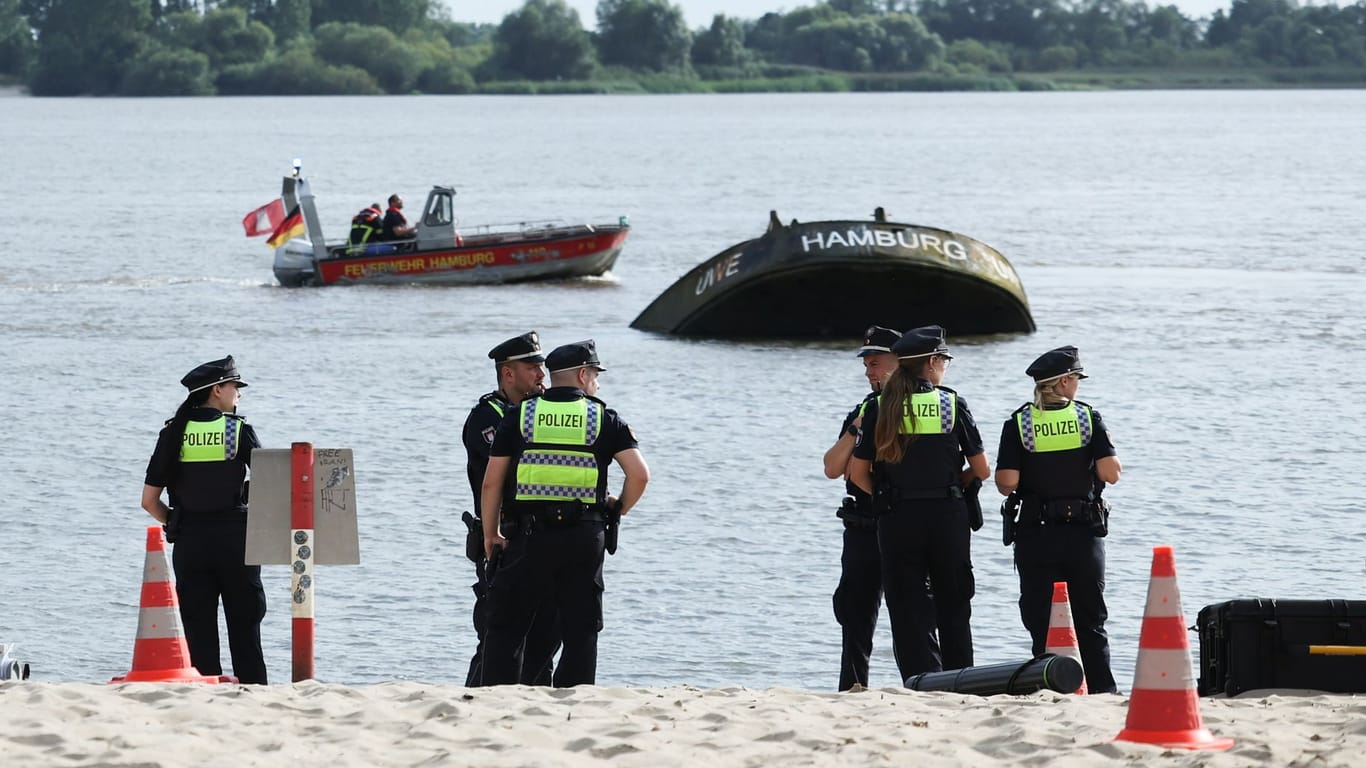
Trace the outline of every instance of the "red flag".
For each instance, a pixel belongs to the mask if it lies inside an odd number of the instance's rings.
[[[291,239],[303,235],[307,230],[299,207],[295,206],[289,214],[276,228],[267,241],[268,246],[274,248],[279,246]]]
[[[255,237],[272,233],[281,223],[285,218],[284,202],[280,199],[276,199],[270,203],[262,206],[246,215],[243,220],[243,225],[247,237]]]

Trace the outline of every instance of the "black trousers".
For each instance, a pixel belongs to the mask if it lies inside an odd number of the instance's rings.
[[[1104,626],[1108,613],[1103,594],[1105,583],[1105,557],[1104,540],[1093,535],[1088,525],[1026,525],[1017,529],[1014,558],[1020,584],[1019,606],[1022,620],[1032,639],[1032,652],[1036,657],[1042,655],[1046,647],[1054,582],[1065,581],[1068,585],[1070,605],[1089,692],[1114,692],[1118,690],[1111,670],[1108,636]]]
[[[876,526],[866,528],[846,527],[843,538],[842,567],[841,578],[833,596],[834,615],[842,629],[842,647],[838,690],[847,691],[856,684],[867,687],[869,679],[869,664],[875,630],[882,599],[882,579]]]
[[[511,538],[496,575],[489,587],[489,620],[483,651],[483,685],[516,684],[521,678],[521,665],[517,651],[525,642],[539,612],[557,610],[562,636],[563,649],[552,679],[555,688],[595,683],[598,634],[602,627],[602,610],[604,543],[604,523],[597,521],[582,521],[562,529],[545,528]]]
[[[895,656],[903,681],[915,674],[974,666],[970,618],[975,586],[970,553],[970,530],[967,510],[962,498],[897,501],[891,511],[878,517],[878,536],[885,596],[892,627]],[[940,648],[934,645],[936,624]]]
[[[192,663],[203,675],[222,675],[218,626],[218,606],[221,599],[227,627],[233,673],[242,684],[267,684],[267,675],[261,643],[260,625],[266,611],[266,600],[260,577],[260,566],[244,565],[246,522],[198,523],[184,522],[172,552],[180,614]]]
[[[551,686],[554,656],[560,650],[561,638],[557,614],[553,606],[544,606],[537,611],[522,648],[518,652],[521,675],[519,682],[525,685]],[[488,622],[489,604],[487,597],[489,587],[486,574],[486,562],[476,564],[477,582],[472,586],[475,596],[473,612],[473,622],[478,640],[475,653],[471,659],[466,681],[466,687],[480,686],[482,682],[482,657]]]

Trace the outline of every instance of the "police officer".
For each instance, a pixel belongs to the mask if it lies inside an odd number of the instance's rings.
[[[246,565],[247,475],[253,449],[261,447],[253,428],[236,414],[241,388],[246,387],[231,356],[195,367],[180,381],[189,391],[185,400],[162,429],[147,468],[140,506],[166,527],[168,540],[175,543],[172,555],[180,613],[192,663],[203,675],[222,675],[217,612],[220,596],[226,620],[233,672],[241,683],[267,684],[259,627],[267,608],[258,566]],[[170,505],[161,500],[165,489]]]
[[[1034,656],[1043,655],[1046,644],[1054,582],[1066,582],[1088,689],[1092,692],[1118,692],[1109,663],[1108,637],[1104,625],[1108,614],[1103,595],[1105,576],[1104,538],[1108,527],[1108,508],[1099,496],[1105,484],[1118,482],[1122,468],[1109,434],[1099,412],[1075,398],[1080,380],[1086,377],[1076,346],[1063,346],[1042,354],[1025,371],[1034,381],[1034,400],[1019,407],[1003,425],[995,479],[999,492],[1019,499],[1014,538],[1014,559],[1020,582],[1021,619],[1031,636]]]
[[[845,691],[857,685],[867,688],[870,656],[882,595],[882,586],[877,538],[877,526],[870,496],[847,479],[848,467],[865,409],[881,390],[883,382],[898,365],[897,356],[891,352],[891,346],[901,335],[898,331],[874,325],[868,329],[859,353],[871,391],[844,419],[840,436],[824,456],[824,472],[829,479],[845,477],[847,495],[837,514],[844,522],[841,578],[833,597],[834,614],[842,629],[842,648],[838,690]]]
[[[544,360],[537,333],[532,331],[504,341],[487,354],[494,362],[498,389],[482,396],[467,416],[462,432],[467,458],[467,475],[474,501],[474,516],[465,520],[470,529],[466,554],[475,563],[477,580],[472,586],[475,596],[473,616],[478,642],[467,676],[466,686],[478,686],[482,677],[481,661],[487,625],[488,562],[485,558],[481,517],[481,488],[489,453],[499,422],[525,398],[543,392],[544,371],[542,367]],[[553,657],[561,644],[554,610],[538,611],[522,652],[525,659],[520,682],[530,685],[550,685]]]
[[[625,515],[642,496],[650,476],[632,430],[596,396],[601,365],[592,339],[555,348],[546,358],[552,385],[544,394],[526,399],[498,425],[482,487],[483,528],[488,556],[505,547],[499,571],[490,588],[491,609],[484,651],[483,684],[510,684],[519,681],[515,651],[545,599],[558,607],[564,647],[552,681],[557,688],[595,683],[598,633],[601,629],[605,527],[610,514]],[[620,497],[607,494],[607,469],[614,459],[625,474]],[[511,537],[500,536],[497,511],[501,510]]]
[[[928,326],[909,330],[891,347],[900,363],[884,384],[881,395],[867,406],[849,470],[854,484],[874,494],[883,582],[892,627],[895,656],[903,679],[922,672],[972,667],[971,602],[975,589],[970,553],[970,521],[963,488],[991,475],[981,438],[966,402],[954,390],[941,386],[951,356],[941,326]],[[937,620],[941,654],[926,640]],[[926,588],[927,574],[933,592]]]

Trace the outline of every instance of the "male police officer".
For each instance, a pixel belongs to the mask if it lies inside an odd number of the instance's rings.
[[[477,582],[472,587],[475,594],[474,621],[478,642],[467,676],[466,686],[478,686],[483,675],[481,662],[487,625],[487,592],[490,575],[484,552],[481,517],[481,486],[498,423],[526,397],[540,394],[544,388],[543,357],[537,332],[531,331],[505,341],[493,348],[487,355],[494,361],[498,389],[482,396],[469,413],[463,427],[463,440],[467,456],[467,475],[474,501],[474,517],[465,516],[468,527],[467,555],[476,565]],[[552,609],[537,612],[536,620],[528,633],[520,682],[530,685],[550,685],[554,655],[560,644],[556,615]]]
[[[146,471],[141,507],[167,527],[167,539],[176,543],[172,555],[180,613],[192,663],[203,675],[222,675],[218,629],[218,604],[221,596],[227,627],[233,671],[241,683],[268,683],[260,636],[260,624],[267,608],[258,566],[245,565],[247,505],[246,477],[253,449],[261,446],[252,427],[235,413],[244,383],[231,356],[198,366],[180,380],[189,391],[186,399],[162,429]],[[167,490],[169,505],[161,500],[162,491]]]
[[[524,400],[498,425],[482,487],[483,529],[488,557],[504,548],[499,572],[490,587],[491,610],[484,652],[483,684],[511,684],[519,681],[515,651],[544,601],[549,600],[558,609],[564,648],[552,682],[557,688],[595,683],[598,633],[601,629],[605,526],[610,514],[625,515],[642,496],[650,476],[632,430],[596,396],[601,365],[592,339],[558,347],[545,358],[553,386],[542,395]],[[614,459],[626,475],[619,498],[607,494],[607,469]],[[509,540],[499,534],[499,509],[508,522]]]
[[[846,479],[846,499],[837,514],[844,523],[841,579],[833,596],[835,616],[842,628],[842,649],[838,690],[848,690],[856,684],[866,688],[868,683],[869,660],[882,597],[881,565],[878,552],[877,523],[872,507],[872,497]],[[884,381],[898,365],[897,355],[891,352],[891,346],[902,336],[898,331],[874,325],[868,329],[859,354],[872,392],[845,417],[839,438],[824,455],[824,470],[827,477],[833,479],[846,476],[865,409],[869,401],[876,399]]]
[[[1054,582],[1066,581],[1088,688],[1092,692],[1118,692],[1109,664],[1108,636],[1103,626],[1108,614],[1103,597],[1105,575],[1103,538],[1108,531],[1108,509],[1099,496],[1105,484],[1118,482],[1122,468],[1099,412],[1074,398],[1084,373],[1076,346],[1061,346],[1042,355],[1029,366],[1025,374],[1034,379],[1034,400],[1019,407],[1003,425],[995,481],[1001,494],[1017,494],[1020,516],[1015,528],[1014,555],[1021,591],[1019,603],[1022,620],[1032,637],[1033,652],[1037,657],[1045,651]]]

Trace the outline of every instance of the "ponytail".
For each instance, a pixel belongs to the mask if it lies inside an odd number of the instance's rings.
[[[1056,391],[1056,387],[1062,378],[1056,378],[1035,383],[1034,394],[1033,404],[1036,409],[1043,410],[1048,406],[1058,406],[1065,405],[1070,402],[1068,398],[1064,397]]]
[[[166,422],[166,426],[176,438],[176,450],[173,452],[170,477],[174,478],[178,472],[180,464],[180,448],[184,441],[184,435],[189,419],[189,414],[192,409],[204,406],[213,388],[209,387],[190,393],[178,408],[174,416]]]
[[[876,461],[889,464],[899,464],[904,457],[906,448],[914,438],[915,412],[907,406],[918,380],[923,378],[930,359],[928,356],[901,362],[884,384],[880,400],[875,435]],[[902,433],[903,421],[910,417],[912,434]]]

